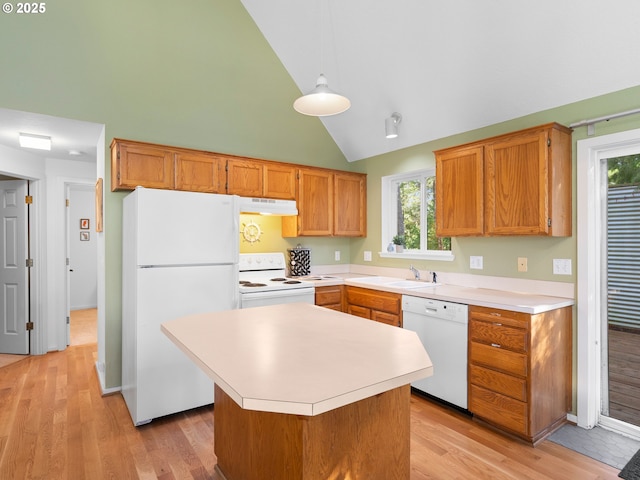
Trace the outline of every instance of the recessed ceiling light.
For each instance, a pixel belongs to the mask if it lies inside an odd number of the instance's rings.
[[[24,148],[30,148],[44,150],[51,150],[51,137],[39,135],[23,133],[19,133],[19,138],[20,146]]]

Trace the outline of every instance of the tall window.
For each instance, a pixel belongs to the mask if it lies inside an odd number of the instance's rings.
[[[451,242],[449,237],[437,237],[435,229],[435,172],[433,168],[404,174],[382,177],[382,242],[383,250],[387,250],[387,246],[400,236],[407,256],[422,255],[437,252],[447,252],[446,256],[450,256]]]

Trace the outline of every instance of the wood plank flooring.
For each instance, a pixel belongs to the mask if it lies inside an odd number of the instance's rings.
[[[71,346],[64,351],[35,356],[0,369],[0,479],[92,479],[224,480],[214,472],[213,432],[214,412],[212,407],[205,407],[155,420],[147,425],[136,428],[132,423],[121,394],[101,397],[95,369],[96,344]],[[545,440],[536,449],[488,429],[466,416],[412,395],[411,406],[411,480],[438,479],[617,479],[618,470]]]
[[[635,425],[640,426],[640,331],[635,333],[610,329],[608,333],[609,337],[609,410],[609,416]]]

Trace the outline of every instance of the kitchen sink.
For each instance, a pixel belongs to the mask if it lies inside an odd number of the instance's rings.
[[[413,280],[401,280],[403,281],[398,281],[390,283],[385,283],[386,286],[400,288],[408,288],[406,289],[429,287],[438,285],[436,283],[423,281]]]
[[[394,277],[376,276],[371,277],[365,277],[346,279],[358,283],[391,287],[397,288],[412,289],[436,286],[438,284],[432,282],[415,280],[400,280]]]

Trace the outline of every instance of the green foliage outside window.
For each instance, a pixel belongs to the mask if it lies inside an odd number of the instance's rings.
[[[424,202],[425,208],[423,213],[423,199],[422,182],[415,179],[397,183],[397,233],[405,237],[405,249],[416,250],[423,248],[430,250],[451,250],[451,241],[449,237],[437,238],[435,230],[435,177],[427,177],[424,183]],[[423,222],[426,226],[426,245],[422,248],[421,234]]]

